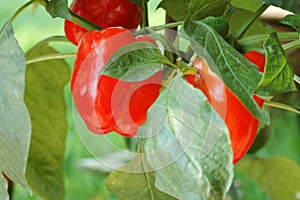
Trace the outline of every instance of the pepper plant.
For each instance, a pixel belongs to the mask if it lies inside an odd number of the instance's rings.
[[[298,0],[161,0],[102,0],[98,1],[76,0],[69,2],[65,0],[31,0],[16,11],[2,27],[0,33],[0,171],[0,199],[13,198],[12,185],[18,185],[42,199],[66,199],[63,167],[67,129],[77,132],[85,146],[106,169],[98,168],[104,175],[99,176],[99,180],[104,177],[111,199],[200,199],[300,199],[300,154],[299,99],[300,69],[299,59],[300,37],[300,5]],[[64,35],[45,38],[25,52],[19,45],[13,29],[13,22],[18,19],[20,13],[31,6],[41,6],[53,18],[64,21]],[[261,15],[271,6],[279,7],[291,13],[278,21],[285,27],[289,27],[288,32],[280,32],[261,19]],[[153,1],[159,2],[157,8],[165,10],[165,23],[154,26],[149,22],[153,15],[149,15],[148,6]],[[76,52],[64,52],[56,50],[55,45],[61,42],[75,45]],[[117,153],[105,158],[95,149],[106,149],[112,146]],[[116,140],[126,143],[126,147],[118,147]],[[287,123],[291,129],[278,126]]]

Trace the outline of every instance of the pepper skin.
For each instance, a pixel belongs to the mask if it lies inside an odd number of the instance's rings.
[[[76,14],[97,25],[103,28],[111,27],[116,26],[121,26],[128,29],[134,29],[138,26],[141,21],[142,15],[142,10],[137,5],[133,3],[128,0],[74,0],[70,6],[70,10]],[[69,20],[65,20],[64,28],[66,36],[73,44],[77,45],[85,32],[89,31],[74,23]]]
[[[258,129],[258,120],[253,116],[233,93],[225,86],[223,82],[215,73],[211,71],[206,62],[200,58],[195,58],[197,59],[193,63],[197,70],[197,75],[187,75],[186,80],[196,88],[200,89],[204,93],[208,99],[212,106],[220,116],[224,119],[228,129],[230,133],[231,144],[233,151],[233,163],[238,162],[247,152],[253,143],[255,139]],[[260,71],[262,72],[264,68],[265,61],[265,57],[261,54],[257,52],[248,52],[245,56],[246,58],[251,57],[249,60],[258,66]],[[264,101],[258,97],[254,95],[253,97],[259,106],[262,107]]]
[[[98,31],[96,30],[86,33],[80,42],[78,48],[71,80],[71,88],[74,101],[79,113],[89,130],[95,133],[104,134],[114,131],[124,136],[130,137],[137,134],[137,128],[146,121],[146,114],[148,109],[158,97],[161,86],[162,78],[162,71],[158,72],[147,79],[139,82],[128,82],[119,80],[109,76],[98,74],[103,69],[113,53],[123,46],[136,42],[142,41],[155,43],[152,39],[147,36],[138,36],[136,39],[129,30],[119,27],[111,27]]]

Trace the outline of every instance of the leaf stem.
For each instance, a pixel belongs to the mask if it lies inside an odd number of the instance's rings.
[[[297,82],[300,86],[300,77],[299,76],[295,74],[294,77],[294,81]]]
[[[148,7],[147,5],[148,1],[144,0],[142,2],[142,17],[141,26],[142,28],[150,26],[149,25],[148,11]]]
[[[243,38],[242,37],[248,29],[255,21],[269,6],[268,4],[264,4],[246,21],[246,23],[241,26],[234,36],[237,39]]]
[[[152,29],[150,30],[157,31],[161,30],[175,27],[179,26],[183,24],[183,21],[177,21],[179,22],[174,22],[162,25],[154,26],[150,28]],[[149,29],[145,28],[143,28],[139,30],[134,32],[135,37],[136,36],[141,34],[145,34],[149,32]]]
[[[29,60],[27,60],[26,65],[34,63],[39,62],[50,60],[61,59],[69,58],[73,58],[75,57],[75,53],[58,53],[56,54],[50,54],[42,56],[37,57]]]
[[[294,49],[300,48],[300,38],[299,40],[295,40],[293,41],[282,45],[283,49],[286,51]]]
[[[19,17],[19,13],[20,14],[27,8],[33,4],[38,3],[44,6],[48,3],[44,0],[32,0],[26,3],[17,10],[14,14],[11,19],[13,21],[15,20],[18,15]]]
[[[71,17],[68,19],[80,26],[88,30],[101,30],[102,28],[83,18],[73,12],[69,9],[69,10]]]
[[[264,42],[266,38],[269,34],[258,34],[256,35],[250,36],[237,41],[237,43],[239,47],[246,47],[258,45],[262,45]],[[278,37],[280,41],[284,41],[299,40],[300,38],[300,34],[296,32],[278,32]]]
[[[267,100],[266,99],[264,104],[267,106],[268,106],[281,109],[293,112],[299,114],[300,114],[300,110],[297,109],[289,105],[284,104],[279,102],[275,102]]]

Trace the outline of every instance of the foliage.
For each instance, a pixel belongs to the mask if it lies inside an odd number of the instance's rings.
[[[300,38],[300,5],[298,0],[161,0],[130,0],[143,9],[141,28],[132,31],[135,36],[147,34],[155,40],[157,46],[147,42],[137,42],[121,47],[110,58],[104,70],[98,73],[125,81],[142,81],[159,71],[163,71],[164,77],[160,94],[148,111],[145,123],[139,127],[137,136],[132,138],[124,138],[116,133],[105,135],[93,135],[85,126],[72,102],[72,94],[69,83],[73,62],[79,54],[66,52],[68,48],[61,50],[52,41],[67,42],[66,37],[52,37],[39,42],[26,52],[20,46],[13,30],[13,22],[18,20],[22,11],[32,5],[39,6],[51,16],[48,20],[50,27],[54,20],[68,19],[88,29],[100,28],[69,10],[67,0],[33,0],[20,7],[2,27],[0,33],[0,193],[0,199],[9,199],[6,177],[10,179],[16,184],[15,194],[23,199],[98,199],[173,199],[293,199],[300,192],[299,105],[299,64],[291,58],[291,53],[295,53],[299,58]],[[203,58],[216,75],[260,123],[260,134],[246,156],[235,165],[231,162],[233,157],[230,134],[222,117],[215,111],[204,90],[196,89],[186,81],[185,75],[198,75],[199,70],[192,63],[198,57]],[[279,32],[258,18],[270,4],[295,13],[281,19],[280,23],[291,27],[291,32]],[[153,1],[157,2],[157,8],[165,10],[167,16],[172,22],[153,27],[148,22],[155,13],[149,15],[147,7]],[[257,67],[241,55],[248,50],[257,50],[265,55],[266,61],[264,73],[258,71]],[[94,156],[93,162],[82,161],[77,164],[84,168],[73,168],[79,156]],[[262,110],[253,98],[256,94],[266,101]],[[24,193],[24,189],[29,193],[33,192],[34,197],[23,197],[17,192]]]

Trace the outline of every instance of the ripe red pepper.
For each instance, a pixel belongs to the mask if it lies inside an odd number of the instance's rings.
[[[128,82],[119,80],[112,77],[98,73],[103,69],[113,53],[121,47],[139,41],[143,41],[155,43],[149,36],[139,36],[135,38],[129,30],[119,27],[110,27],[100,31],[94,30],[85,34],[79,44],[76,56],[74,68],[71,80],[71,88],[74,101],[79,113],[87,126],[94,133],[104,134],[115,131],[124,136],[133,136],[137,134],[137,128],[146,121],[146,113],[148,109],[158,97],[162,79],[162,71],[158,72],[147,79],[140,82]]]
[[[137,5],[133,3],[128,0],[74,0],[70,6],[70,10],[76,14],[101,27],[104,28],[116,26],[121,26],[128,29],[134,29],[138,26],[141,21],[142,15],[142,11]],[[64,28],[66,36],[73,44],[78,45],[79,42],[83,34],[87,32],[87,30],[78,25],[75,24],[69,20],[65,20]]]
[[[258,120],[253,116],[233,93],[225,86],[223,82],[215,73],[211,71],[206,62],[200,58],[197,58],[193,63],[197,70],[197,75],[187,75],[186,77],[187,81],[195,87],[201,90],[205,94],[212,106],[220,116],[224,119],[228,129],[230,133],[231,144],[233,151],[233,163],[235,163],[241,159],[247,152],[251,146],[255,139],[258,129]],[[258,66],[260,71],[263,72],[265,61],[265,57],[258,52],[251,51],[244,55],[252,62]],[[253,97],[259,106],[262,107],[264,101],[258,97],[254,95]]]

